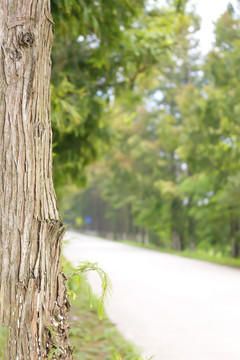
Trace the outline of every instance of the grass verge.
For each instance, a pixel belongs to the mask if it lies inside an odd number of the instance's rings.
[[[228,257],[226,257],[221,254],[208,253],[202,250],[194,250],[196,251],[185,250],[181,252],[175,251],[170,249],[166,249],[152,244],[148,244],[148,245],[137,243],[133,241],[120,241],[121,243],[132,246],[137,247],[143,248],[173,255],[181,256],[182,257],[194,259],[208,262],[232,267],[240,269],[240,259],[235,259]]]
[[[94,295],[91,301],[92,305],[90,308],[89,293],[89,288],[86,283],[82,282],[80,286],[77,278],[72,277],[69,282],[71,290],[73,290],[78,296],[70,301],[72,306],[69,318],[70,328],[71,326],[70,337],[71,344],[74,348],[74,359],[79,360],[142,360],[140,356],[140,351],[130,342],[126,341],[116,328],[112,322],[108,318],[104,312],[101,320],[100,321],[98,310],[98,300]],[[63,258],[63,270],[67,275],[73,272],[74,270],[70,264]]]

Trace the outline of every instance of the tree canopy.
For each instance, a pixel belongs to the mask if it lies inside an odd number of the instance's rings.
[[[111,119],[107,116],[109,105],[123,93],[133,90],[139,78],[146,78],[154,73],[154,68],[167,57],[174,41],[180,15],[177,11],[175,2],[169,2],[168,6],[160,9],[154,5],[147,7],[145,1],[125,0],[85,2],[85,1],[54,1],[52,3],[53,16],[56,23],[55,40],[53,51],[52,100],[54,141],[54,153],[55,181],[59,194],[63,184],[73,181],[83,185],[86,180],[85,167],[103,153],[112,136]]]
[[[75,213],[83,215],[92,214],[94,220],[97,216],[93,213],[100,205],[103,231],[115,232],[115,237],[127,236],[131,237],[135,233],[140,233],[143,240],[147,238],[153,242],[179,250],[195,248],[238,256],[240,239],[239,218],[240,213],[239,200],[240,175],[239,168],[239,146],[240,140],[239,103],[240,20],[230,5],[215,25],[215,42],[212,49],[203,60],[199,50],[198,44],[194,34],[199,28],[199,18],[193,10],[180,11],[186,2],[176,4],[179,12],[174,14],[170,9],[152,9],[135,25],[122,35],[128,38],[131,32],[137,36],[143,34],[139,66],[131,59],[131,69],[126,76],[127,65],[123,66],[125,80],[122,89],[113,84],[114,102],[110,100],[108,109],[102,117],[111,123],[111,144],[104,158],[90,170],[90,188],[73,200],[70,218]],[[167,24],[163,37],[164,41],[159,41],[159,34],[154,32],[154,25],[168,21],[170,15],[172,22]],[[147,45],[151,46],[150,50],[144,50]],[[134,74],[132,85],[130,74]],[[125,63],[129,63],[129,57]]]

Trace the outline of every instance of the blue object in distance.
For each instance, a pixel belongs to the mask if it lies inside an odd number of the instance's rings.
[[[87,224],[91,224],[92,222],[92,217],[88,215],[88,216],[85,217],[85,223]]]

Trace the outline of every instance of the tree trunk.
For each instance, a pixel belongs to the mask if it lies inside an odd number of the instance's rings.
[[[179,235],[175,229],[173,228],[171,232],[172,240],[172,249],[175,251],[181,251],[182,249],[181,244],[181,240]]]
[[[232,216],[231,217],[231,241],[230,239],[231,245],[231,254],[232,258],[238,258],[239,254],[239,245],[237,240],[237,236],[239,229],[239,225],[237,221],[236,222]]]
[[[69,305],[66,295],[64,281],[60,263],[61,243],[64,232],[64,228],[58,212],[52,178],[52,138],[50,114],[50,81],[51,63],[50,56],[52,44],[53,23],[50,11],[50,0],[0,0],[0,132],[1,136],[0,147],[0,320],[2,325],[11,329],[7,350],[7,359],[22,360],[46,359],[51,349],[56,349],[53,359],[72,359],[71,351],[68,342],[68,327],[66,319]]]
[[[194,221],[192,217],[190,215],[189,220],[188,226],[189,236],[189,248],[191,251],[195,251],[196,244],[195,243],[194,226]]]

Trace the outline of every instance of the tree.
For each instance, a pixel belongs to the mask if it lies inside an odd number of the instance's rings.
[[[133,92],[138,79],[150,73],[154,65],[168,53],[174,40],[174,31],[177,14],[173,6],[162,9],[154,8],[146,9],[145,1],[127,0],[81,1],[81,6],[75,1],[58,1],[53,1],[53,15],[56,20],[55,43],[53,50],[52,103],[53,116],[54,166],[55,185],[58,195],[61,195],[63,186],[67,182],[82,185],[86,183],[86,167],[102,155],[111,141],[112,135],[112,119],[105,116],[111,104],[124,92],[131,90]]]
[[[122,89],[125,85],[118,79],[123,76],[122,72],[126,73],[126,65],[132,64],[132,75],[136,72],[134,68],[136,61],[129,47],[137,44],[136,39],[129,36],[129,30],[134,22],[138,20],[144,8],[144,1],[128,0],[107,0],[95,2],[83,1],[72,1],[52,0],[53,15],[56,22],[55,43],[52,56],[53,60],[52,93],[52,113],[54,152],[54,172],[55,184],[58,195],[60,195],[64,184],[73,182],[82,185],[86,182],[85,168],[103,152],[109,142],[111,133],[110,127],[103,115],[116,90]]]
[[[178,31],[168,56],[161,56],[151,67],[151,71],[139,77],[132,88],[116,99],[111,114],[113,121],[112,128],[115,138],[110,151],[103,160],[102,173],[98,171],[92,176],[91,191],[97,200],[96,193],[104,199],[106,203],[101,212],[106,211],[108,218],[117,219],[116,223],[127,234],[129,222],[121,220],[128,217],[139,233],[149,232],[151,242],[178,250],[183,250],[188,247],[192,250],[205,251],[238,258],[240,252],[239,193],[240,182],[239,169],[240,114],[239,99],[240,19],[229,5],[227,11],[217,20],[215,30],[216,40],[213,48],[203,61],[199,55],[196,40],[192,36],[199,26],[199,21],[194,11],[178,17],[175,26]],[[178,4],[184,6],[185,2],[174,2]],[[87,192],[84,196],[85,202],[89,195]],[[109,222],[104,223],[109,228]]]
[[[29,0],[20,2],[16,0],[10,1],[0,0],[0,43],[1,47],[0,94],[1,111],[0,116],[1,141],[0,146],[0,262],[1,266],[0,277],[0,314],[1,324],[10,329],[6,359],[45,359],[51,352],[56,359],[71,359],[72,355],[67,341],[68,327],[66,318],[69,307],[64,285],[65,279],[60,266],[61,243],[64,232],[63,224],[58,212],[52,178],[52,138],[50,112],[50,84],[51,62],[50,58],[53,36],[53,21],[50,10],[50,0],[43,1]]]
[[[184,249],[183,241],[185,226],[185,217],[186,209],[183,208],[181,195],[177,188],[181,162],[176,156],[176,150],[179,144],[178,140],[182,129],[182,119],[176,97],[181,93],[188,82],[192,81],[198,68],[195,64],[196,54],[196,41],[193,40],[192,35],[198,28],[198,19],[193,12],[175,17],[174,31],[176,32],[170,51],[163,51],[151,67],[151,71],[144,72],[135,82],[134,91],[130,88],[128,92],[117,98],[112,108],[112,128],[116,138],[111,150],[105,157],[106,162],[103,166],[104,175],[96,180],[104,198],[113,206],[107,209],[112,212],[112,207],[118,210],[122,210],[130,220],[129,207],[134,217],[134,224],[142,234],[149,232],[154,233],[161,237],[161,244],[169,244],[176,249]],[[157,24],[168,17],[168,12],[161,10],[161,16],[157,10],[152,13],[151,20]],[[146,29],[145,38],[149,38],[153,34],[151,27]],[[123,232],[128,233],[122,225]]]

